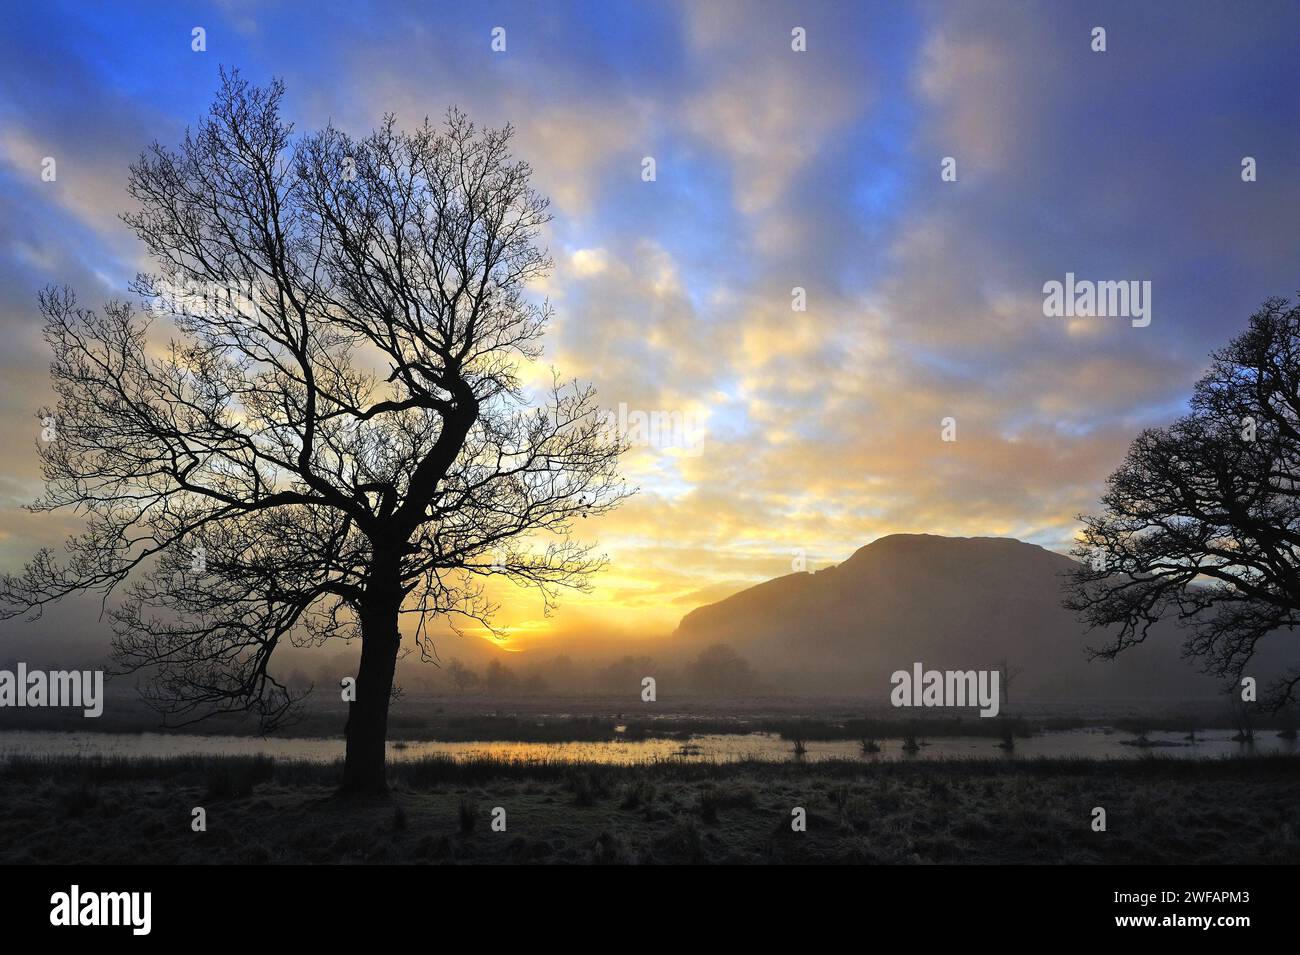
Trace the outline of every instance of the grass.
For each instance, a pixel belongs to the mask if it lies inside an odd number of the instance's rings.
[[[458,824],[460,836],[468,836],[473,832],[477,820],[478,810],[473,801],[468,798],[462,797],[459,803],[458,812]]]
[[[437,758],[390,764],[391,797],[358,805],[333,799],[339,766],[231,757],[133,760],[19,757],[0,765],[0,863],[427,863],[431,862],[666,863],[1291,863],[1300,862],[1300,757],[1265,756],[1217,760],[968,760],[685,763],[676,760],[630,767],[553,761]],[[493,831],[488,813],[495,805],[507,809],[508,831]],[[1107,808],[1108,832],[1091,832],[1091,809]],[[207,808],[208,832],[190,830],[191,809]],[[807,832],[789,830],[794,805],[807,810]]]
[[[208,768],[206,774],[206,795],[209,800],[222,800],[249,797],[257,784],[269,780],[274,772],[274,761],[268,756],[255,756],[248,758],[226,761],[214,761]]]

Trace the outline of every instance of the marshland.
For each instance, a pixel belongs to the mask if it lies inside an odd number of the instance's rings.
[[[1152,756],[1134,760],[958,760],[874,761],[867,758],[718,763],[669,760],[632,766],[558,761],[436,757],[390,763],[388,796],[358,802],[337,797],[339,765],[254,757],[84,758],[11,756],[0,768],[0,859],[5,863],[724,863],[1062,863],[1067,864],[1300,862],[1300,758],[1280,755],[1191,761]],[[1107,831],[1092,829],[1094,808],[1106,809]],[[806,810],[806,831],[792,830],[795,808]],[[206,813],[206,831],[193,831],[197,807]]]
[[[1088,710],[1022,702],[1004,718],[984,719],[974,714],[912,719],[851,700],[669,698],[652,714],[634,712],[621,697],[411,696],[395,703],[386,796],[365,800],[339,799],[342,712],[318,703],[296,727],[266,738],[235,721],[162,732],[143,708],[115,707],[101,720],[56,727],[57,713],[26,711],[27,727],[0,732],[0,862],[316,863],[581,862],[662,863],[1070,863],[1300,861],[1300,761],[1289,716],[1257,715],[1245,726],[1215,704],[1099,705]],[[1107,812],[1107,831],[1093,831],[1091,812],[1100,805]],[[790,827],[795,807],[806,810],[806,831]],[[193,810],[206,813],[206,831],[193,831]],[[492,827],[497,809],[504,810],[504,831]]]

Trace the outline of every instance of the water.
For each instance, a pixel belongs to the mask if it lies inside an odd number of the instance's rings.
[[[915,755],[903,753],[901,740],[879,740],[880,754],[864,758],[857,740],[807,742],[805,760],[846,759],[893,760],[963,758],[985,759],[1070,758],[1129,759],[1152,755],[1177,758],[1216,758],[1257,754],[1298,752],[1296,741],[1279,739],[1274,731],[1263,731],[1253,744],[1233,742],[1231,730],[1205,730],[1195,743],[1188,743],[1181,732],[1150,732],[1153,747],[1124,745],[1134,739],[1131,734],[1093,728],[1045,733],[1017,740],[1013,753],[1005,752],[994,739],[965,737],[930,737]],[[720,735],[703,734],[686,741],[665,739],[556,743],[411,741],[388,744],[388,758],[395,761],[441,756],[631,764],[676,759],[694,761],[787,760],[792,757],[793,743],[770,734]],[[42,731],[0,731],[0,759],[15,755],[150,757],[161,758],[184,755],[268,755],[281,760],[329,762],[343,758],[343,740],[334,738],[275,738],[141,733],[131,734]]]

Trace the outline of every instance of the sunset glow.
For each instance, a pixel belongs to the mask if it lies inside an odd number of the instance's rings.
[[[336,7],[304,19],[253,4],[225,3],[208,10],[210,49],[201,60],[161,38],[190,24],[166,8],[128,32],[111,13],[88,9],[37,53],[34,9],[14,10],[5,54],[17,64],[0,107],[4,260],[0,441],[13,450],[32,445],[34,411],[49,394],[34,291],[49,282],[72,283],[87,301],[120,295],[147,257],[119,221],[127,166],[147,141],[172,139],[205,108],[221,63],[237,63],[254,81],[285,78],[290,112],[305,125],[368,129],[387,110],[408,126],[457,104],[481,125],[514,124],[516,153],[535,167],[535,186],[552,200],[552,274],[532,290],[556,308],[543,361],[526,374],[535,383],[559,374],[595,383],[604,406],[689,419],[692,445],[633,447],[622,470],[640,493],[616,512],[579,527],[611,560],[590,594],[569,594],[549,619],[534,595],[494,585],[507,648],[534,648],[552,634],[662,635],[693,607],[796,568],[825,568],[889,532],[1011,536],[1064,551],[1134,432],[1179,410],[1211,350],[1268,290],[1284,293],[1293,282],[1290,257],[1272,238],[1296,205],[1295,181],[1263,175],[1245,191],[1235,171],[1243,143],[1266,164],[1297,149],[1295,124],[1276,122],[1295,82],[1233,90],[1248,29],[1187,23],[1170,36],[1161,11],[1111,7],[1112,34],[1163,33],[1161,48],[1122,46],[1109,52],[1104,75],[1073,35],[1089,28],[1085,14],[1022,4],[810,9],[803,25],[818,56],[791,57],[785,11],[769,5],[655,4],[611,14],[600,5],[510,11],[511,55],[489,62],[493,82],[482,81],[480,38],[494,24],[457,12],[437,31],[402,10],[349,14]],[[1112,262],[1137,263],[1156,288],[1149,329],[1118,319],[1045,317],[1041,286],[1066,274],[1109,274]],[[38,492],[35,454],[13,453],[3,464],[4,556],[13,564],[73,526],[18,510]],[[67,156],[56,184],[27,173],[47,154]],[[1188,51],[1194,50],[1201,101],[1180,100]],[[1059,135],[1080,116],[1097,117],[1084,137]],[[940,180],[942,157],[960,157],[956,183]],[[1189,255],[1189,226],[1216,222]],[[1294,80],[1294,60],[1277,47],[1275,69]],[[158,68],[141,74],[130,67],[144,48]],[[955,418],[957,441],[938,439],[947,417]],[[655,159],[655,181],[642,179],[644,158]]]

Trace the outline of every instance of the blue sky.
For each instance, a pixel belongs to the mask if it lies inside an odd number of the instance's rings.
[[[405,126],[459,105],[483,125],[509,124],[555,214],[547,240],[557,268],[541,289],[558,309],[545,360],[566,374],[594,381],[607,405],[686,412],[708,422],[699,454],[636,448],[626,468],[643,493],[593,529],[615,562],[594,593],[565,609],[559,627],[625,626],[620,613],[667,626],[695,602],[788,570],[794,549],[821,566],[890,531],[1015,536],[1064,550],[1136,431],[1176,416],[1212,351],[1242,329],[1260,300],[1299,289],[1300,6],[1281,3],[487,3],[231,3],[14,5],[0,41],[0,410],[0,552],[10,566],[70,527],[19,510],[36,493],[35,411],[49,396],[34,295],[46,283],[70,283],[85,302],[126,295],[125,283],[149,262],[121,223],[127,164],[153,139],[172,144],[209,104],[222,64],[258,83],[284,78],[287,114],[305,131],[329,122],[363,132],[391,110]],[[1084,278],[1152,281],[1153,322],[1137,329],[1124,320],[1045,318],[1042,285],[1069,272]],[[957,159],[957,182],[940,181],[942,157]],[[940,420],[956,418],[958,441],[940,441]],[[1257,159],[1258,181],[1241,181],[1242,157]],[[510,612],[526,627],[537,609],[526,601]],[[808,311],[791,311],[793,287],[806,289]],[[1095,26],[1106,28],[1107,51],[1089,48]],[[806,29],[807,51],[791,50],[792,28]],[[643,157],[655,157],[657,180],[641,181]],[[57,181],[41,180],[43,158],[57,160]],[[206,52],[191,50],[192,28],[206,30]],[[491,50],[492,28],[506,29],[506,51]]]

